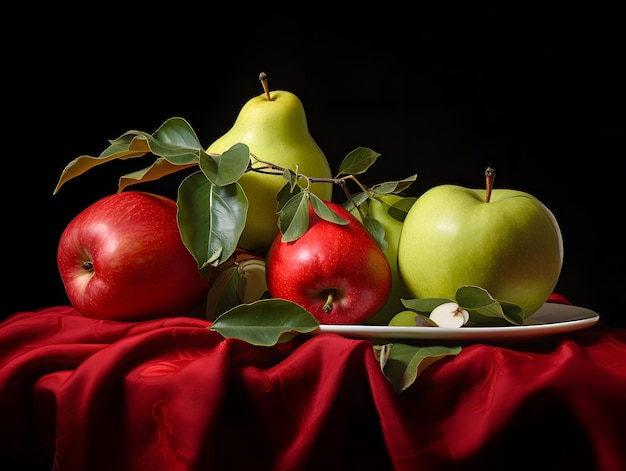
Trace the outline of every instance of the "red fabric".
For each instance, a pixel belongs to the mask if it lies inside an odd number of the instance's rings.
[[[395,469],[399,470],[548,469],[623,470],[626,465],[626,329],[609,329],[600,324],[582,331],[545,338],[531,343],[502,346],[466,345],[458,356],[448,357],[430,366],[409,389],[398,396],[381,372],[369,341],[348,339],[334,334],[298,338],[274,347],[258,347],[208,331],[207,321],[182,317],[131,323],[82,318],[72,307],[55,307],[15,314],[0,324],[0,437],[2,469],[47,470],[276,470]]]

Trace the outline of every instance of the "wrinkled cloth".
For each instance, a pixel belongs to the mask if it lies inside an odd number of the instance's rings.
[[[82,317],[73,307],[61,306],[14,314],[0,324],[0,468],[7,470],[154,470],[389,470],[557,469],[619,471],[626,467],[626,329],[611,329],[600,324],[587,329],[511,345],[469,344],[459,353],[431,364],[408,389],[398,395],[382,372],[370,340],[346,338],[332,333],[299,336],[289,342],[270,347],[254,346],[237,339],[227,339],[208,329],[210,322],[189,316],[138,322],[107,321]]]

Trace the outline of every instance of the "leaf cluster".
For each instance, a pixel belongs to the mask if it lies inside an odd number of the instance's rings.
[[[428,314],[438,306],[445,303],[451,302],[455,302],[469,313],[470,319],[466,326],[522,325],[524,318],[524,314],[523,309],[519,305],[504,301],[495,299],[488,291],[481,287],[468,285],[460,287],[455,294],[455,299],[443,298],[402,299],[402,304],[409,309],[421,314]]]
[[[350,207],[357,209],[366,200],[379,194],[403,192],[416,180],[416,174],[402,180],[382,183],[369,188],[363,185],[355,176],[366,172],[381,155],[367,148],[357,148],[345,157],[335,177],[330,179],[301,174],[296,170],[282,167],[270,162],[265,162],[250,153],[248,146],[242,143],[236,144],[221,154],[210,154],[205,151],[191,125],[183,118],[175,117],[167,120],[152,134],[134,130],[128,131],[116,139],[109,141],[110,145],[98,156],[82,155],[74,159],[64,169],[52,194],[57,193],[64,184],[95,167],[114,160],[136,159],[150,153],[157,158],[148,167],[123,175],[118,181],[118,192],[138,183],[153,181],[191,167],[199,169],[184,178],[178,188],[177,201],[178,209],[178,224],[183,242],[195,259],[201,272],[226,262],[234,253],[246,222],[248,207],[248,198],[238,181],[244,173],[251,171],[281,176],[287,181],[277,195],[278,226],[284,241],[293,241],[302,236],[309,226],[309,202],[318,216],[336,224],[348,223],[324,204],[322,200],[309,191],[310,184],[319,180],[338,184],[344,190]],[[384,231],[370,220],[364,224],[380,244],[384,239]],[[354,182],[361,190],[354,198],[347,187],[348,182]],[[265,165],[251,166],[252,159]]]

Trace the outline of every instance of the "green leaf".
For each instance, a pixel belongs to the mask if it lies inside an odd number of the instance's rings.
[[[356,215],[354,211],[355,207],[362,207],[363,204],[366,203],[369,198],[365,192],[360,192],[351,195],[352,200],[348,200],[342,203],[342,207],[347,210]]]
[[[463,286],[458,289],[456,293],[456,302],[468,311],[472,325],[487,325],[502,324],[502,320],[512,324],[521,324],[523,321],[523,311],[521,307],[511,303],[506,303],[507,311],[503,310],[503,304],[491,296],[488,291],[483,288],[476,286]]]
[[[393,218],[403,223],[408,212],[417,199],[416,197],[403,197],[402,199],[392,205],[387,209],[387,213]]]
[[[461,306],[467,309],[475,309],[491,305],[497,301],[489,294],[487,290],[477,286],[468,286],[470,285],[458,288],[455,294],[457,303]]]
[[[196,260],[200,270],[208,266],[216,266],[226,261],[234,252],[245,225],[248,207],[248,201],[242,188],[238,183],[222,186],[217,186],[208,181],[202,172],[196,172],[186,178],[178,188],[178,224],[183,241]]]
[[[340,168],[336,176],[338,177],[342,175],[355,175],[364,173],[378,158],[380,154],[368,148],[363,147],[359,147],[348,154],[341,163]]]
[[[299,192],[286,202],[279,214],[278,225],[282,234],[281,239],[284,242],[291,242],[296,240],[302,236],[308,228],[309,222],[309,215],[308,202],[309,192]]]
[[[199,163],[199,154],[202,148],[196,134],[188,123],[183,118],[171,118],[157,129],[153,136],[141,131],[128,131],[115,140],[110,141],[110,145],[97,157],[83,155],[71,161],[64,169],[53,193],[57,193],[63,184],[72,179],[81,175],[92,168],[113,160],[123,160],[141,157],[150,152],[165,159],[172,164],[188,166]],[[147,178],[143,179],[137,175],[130,174],[127,178],[119,179],[124,186],[132,184],[131,180],[147,181],[155,178]],[[147,175],[150,170],[143,170]]]
[[[129,186],[140,183],[157,180],[165,176],[195,165],[197,164],[179,165],[175,165],[161,157],[156,159],[154,163],[150,166],[145,168],[122,176],[119,181],[118,186],[118,191],[122,191]]]
[[[223,288],[219,293],[219,297],[216,301],[214,318],[218,316],[232,308],[242,303],[242,302],[238,294],[239,278],[240,278],[238,269],[233,269]]]
[[[153,136],[154,139],[150,142],[151,151],[156,155],[164,157],[172,163],[186,164],[195,160],[197,163],[199,156],[198,151],[202,150],[203,148],[194,130],[186,120],[178,117],[174,117],[169,119],[157,129]]]
[[[320,324],[310,313],[298,305],[289,301],[277,298],[263,299],[249,304],[241,304],[229,310],[217,318],[208,329],[219,332],[224,338],[236,338],[258,346],[270,346],[290,340],[294,337],[293,333],[310,333],[319,328]]]
[[[523,324],[525,318],[525,314],[522,307],[516,304],[503,301],[499,300],[504,313],[505,318],[515,325],[519,325]]]
[[[375,185],[370,189],[374,192],[380,194],[399,193],[409,188],[412,183],[417,179],[417,175],[415,174],[402,180],[396,181],[391,181],[378,184]]]
[[[402,298],[401,301],[403,305],[409,309],[413,310],[420,313],[425,313],[430,314],[430,312],[438,306],[442,304],[450,302],[454,302],[454,300],[446,298],[424,298],[406,299]]]
[[[458,355],[462,349],[460,346],[449,347],[443,346],[418,346],[399,343],[385,345],[387,351],[381,362],[381,368],[386,377],[390,380],[396,393],[400,394],[416,381],[422,372],[429,366],[447,356],[451,356]]]
[[[281,212],[287,202],[294,196],[302,191],[300,187],[296,185],[297,186],[293,186],[289,183],[286,183],[277,194],[277,208],[276,212],[279,213]]]
[[[219,186],[225,186],[236,182],[245,173],[249,166],[250,160],[249,147],[244,144],[239,143],[234,145],[226,151],[220,156],[213,156],[203,151],[200,155],[200,168],[210,182]]]
[[[323,202],[318,196],[313,193],[309,193],[309,200],[314,211],[316,215],[323,219],[327,221],[335,224],[344,225],[348,224],[348,221],[336,213]]]
[[[300,192],[300,188],[298,184],[298,177],[296,173],[292,170],[288,168],[285,168],[283,172],[283,178],[287,180],[289,185],[290,191],[292,194],[296,188]]]
[[[471,320],[465,325],[472,326],[484,326],[515,325],[519,325],[523,323],[524,317],[523,309],[518,305],[494,299],[486,289],[476,286],[467,285],[459,288],[455,294],[456,299],[436,298],[402,299],[401,301],[404,306],[419,313],[429,314],[434,309],[441,304],[449,302],[455,302],[461,307],[468,311]]]
[[[382,224],[377,220],[369,216],[367,216],[363,219],[362,223],[365,228],[370,234],[378,244],[384,253],[388,247],[388,243],[385,239],[385,230]]]
[[[183,118],[170,118],[155,132],[153,136],[147,136],[148,143],[151,152],[157,156],[163,157],[171,163],[177,165],[186,165],[199,162],[200,154],[203,150],[201,145],[195,133],[189,124]]]
[[[309,201],[315,213],[321,218],[333,223],[343,225],[348,224],[348,221],[341,217],[331,209],[316,195],[308,191],[300,191],[293,195],[283,204],[279,213],[278,224],[280,230],[282,234],[281,238],[282,242],[292,242],[298,239],[305,233],[309,226]],[[287,190],[287,184],[279,193],[279,206],[281,199],[284,199],[284,194]]]
[[[150,134],[140,131],[132,130],[126,132],[116,139],[112,140],[109,140],[110,145],[99,156],[100,159],[107,159],[112,156],[123,153],[128,151],[140,153],[143,155],[149,151],[148,139],[151,137]]]
[[[131,151],[131,143],[135,141],[132,133],[127,133],[116,141],[109,147],[98,157],[94,157],[87,155],[82,155],[72,160],[64,169],[52,194],[58,193],[59,189],[68,181],[81,175],[92,168],[110,161],[118,159],[124,160],[127,159],[141,157],[150,151],[145,138],[139,139],[139,145],[135,145]]]

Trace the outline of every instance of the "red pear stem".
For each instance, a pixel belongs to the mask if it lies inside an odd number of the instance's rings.
[[[263,88],[268,100],[271,101],[273,100],[270,94],[267,78],[267,74],[265,72],[261,72],[259,75],[259,80],[261,81]]]
[[[487,167],[486,171],[485,169],[486,188],[485,203],[489,203],[491,195],[496,174],[494,169],[490,167]]]
[[[328,294],[327,299],[323,307],[323,312],[325,313],[329,313],[333,310],[333,306],[334,290],[330,290]]]

